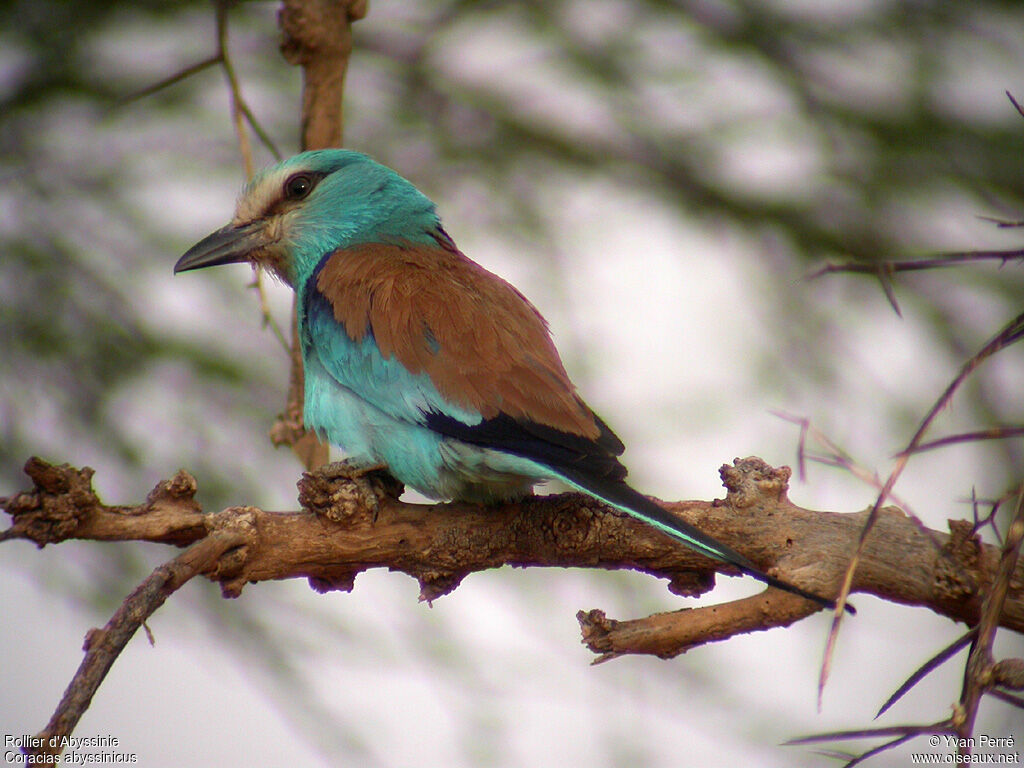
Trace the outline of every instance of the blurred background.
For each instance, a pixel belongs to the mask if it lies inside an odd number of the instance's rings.
[[[346,96],[346,144],[396,168],[438,203],[446,228],[469,256],[517,285],[547,316],[567,367],[588,401],[623,438],[635,486],[669,500],[722,496],[717,467],[741,455],[794,465],[799,431],[771,410],[807,417],[863,466],[882,475],[960,366],[1021,310],[1024,282],[1019,259],[897,276],[900,318],[872,277],[806,275],[827,260],[913,259],[959,250],[1021,248],[1024,233],[984,219],[1024,219],[1024,122],[1003,91],[1024,99],[1024,10],[1019,3],[858,0],[558,0],[515,2],[376,2],[357,25]],[[868,727],[879,706],[910,673],[964,629],[929,613],[858,595],[859,617],[845,623],[820,713],[815,688],[829,617],[696,650],[676,659],[623,658],[595,667],[579,640],[575,611],[600,607],[617,619],[693,604],[638,573],[505,569],[473,576],[429,608],[408,576],[377,571],[359,576],[353,594],[314,594],[304,581],[251,585],[233,602],[208,583],[190,583],[151,619],[155,647],[136,636],[101,688],[75,735],[112,735],[144,765],[566,766],[827,765],[828,758],[779,742],[816,731]],[[208,2],[21,1],[0,3],[0,496],[28,487],[20,468],[29,455],[96,468],[96,487],[108,503],[134,503],[180,467],[196,475],[205,509],[241,504],[293,510],[300,467],[290,452],[273,450],[266,433],[285,402],[288,357],[262,320],[250,270],[242,266],[172,277],[171,266],[187,247],[228,219],[244,176],[223,73],[215,67],[141,99],[131,95],[215,53],[214,11]],[[145,544],[69,543],[39,551],[22,541],[0,547],[0,732],[31,735],[43,727],[80,662],[83,633],[103,623],[136,583],[175,551]],[[1019,440],[951,447],[914,458],[896,489],[898,498],[934,529],[972,514],[969,497],[998,498],[1022,479]],[[245,99],[286,156],[298,149],[300,75],[278,56],[277,4],[251,2],[231,9],[229,43]],[[935,423],[931,436],[1024,422],[1024,348],[1010,348],[983,365]],[[804,507],[854,512],[874,502],[875,490],[842,471],[814,464],[789,495]],[[963,655],[928,679],[875,725],[938,721],[959,696]],[[975,732],[1024,739],[1020,712],[987,700]],[[701,604],[755,592],[752,580],[725,579]],[[287,328],[290,292],[270,284],[270,311]],[[870,764],[901,765],[927,745],[917,742]],[[1021,638],[1002,633],[998,653],[1024,654]],[[260,165],[274,157],[257,144]]]

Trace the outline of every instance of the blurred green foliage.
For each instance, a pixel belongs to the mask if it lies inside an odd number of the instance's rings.
[[[483,226],[503,228],[542,252],[545,227],[554,226],[537,187],[549,179],[598,174],[621,187],[642,190],[677,205],[682,215],[765,239],[774,276],[787,281],[821,259],[889,260],[973,245],[944,235],[943,218],[981,214],[1016,219],[1024,209],[1020,151],[1024,122],[1001,93],[1019,84],[1024,16],[1014,2],[945,3],[651,2],[427,2],[377,6],[358,28],[349,93],[349,142],[402,169],[431,191],[485,184],[501,209],[479,211]],[[221,81],[209,71],[135,102],[125,98],[213,52],[212,8],[204,3],[7,2],[3,4],[0,98],[2,328],[6,354],[0,480],[16,484],[23,456],[73,441],[101,446],[97,453],[132,470],[145,461],[146,450],[107,411],[118,392],[172,360],[189,367],[189,376],[228,401],[273,409],[280,382],[209,346],[153,328],[136,283],[155,278],[192,234],[150,200],[183,168],[190,190],[210,176],[225,189],[238,174]],[[295,133],[296,77],[274,53],[273,4],[244,3],[232,11],[232,41],[250,100],[284,146]],[[970,350],[979,330],[944,299],[946,280],[901,285],[901,301],[924,298],[932,308],[935,333],[950,345]],[[1012,311],[1021,297],[1021,270],[967,267],[951,280],[968,280],[983,302]],[[214,505],[228,502],[233,484],[213,462],[192,468],[205,474]],[[46,420],[24,401],[34,396],[56,408]]]
[[[346,101],[346,141],[415,179],[431,196],[459,208],[464,226],[500,234],[565,281],[573,270],[545,248],[559,222],[551,209],[559,188],[590,179],[674,206],[680,218],[759,245],[760,262],[750,268],[775,316],[786,361],[825,383],[834,374],[825,333],[805,343],[822,310],[788,301],[794,281],[824,259],[895,260],[965,249],[1014,247],[1018,233],[978,224],[974,216],[1024,218],[1023,119],[1002,94],[1005,89],[1024,99],[1024,10],[1018,2],[822,2],[790,0],[525,0],[513,2],[375,2],[357,30]],[[0,378],[0,484],[6,493],[25,485],[19,467],[30,454],[98,467],[110,501],[132,502],[181,465],[198,475],[207,508],[247,502],[286,504],[296,465],[267,446],[266,431],[283,402],[287,371],[285,356],[260,324],[256,300],[227,275],[210,278],[201,305],[175,305],[170,266],[191,242],[221,221],[242,174],[222,76],[213,68],[139,100],[132,95],[215,52],[213,7],[199,2],[110,3],[79,0],[0,2],[0,328],[4,368]],[[961,362],[1020,310],[1024,278],[1018,264],[985,264],[897,281],[899,300],[927,319],[934,343]],[[273,3],[240,3],[231,10],[231,50],[247,100],[286,153],[297,147],[299,76],[278,57]],[[995,386],[978,385],[963,405],[979,428],[1024,420],[1021,401]],[[1022,452],[1010,442],[996,447],[1002,482],[1018,479]],[[271,636],[276,631],[239,607],[236,637]],[[846,302],[865,302],[864,277],[831,277]],[[279,681],[295,686],[286,659],[262,659]],[[921,415],[920,403],[886,403],[910,424]],[[88,601],[108,601],[116,587],[98,578]],[[141,564],[127,555],[114,569],[132,579]]]
[[[1001,94],[1019,83],[1024,15],[1014,2],[943,3],[651,2],[433,2],[379,5],[358,28],[349,92],[349,142],[404,170],[432,192],[447,188],[450,196],[483,183],[501,206],[479,211],[482,225],[512,233],[542,255],[546,227],[554,226],[538,187],[547,179],[599,175],[624,188],[642,190],[679,206],[680,214],[764,240],[771,275],[785,281],[822,259],[886,260],[987,244],[959,242],[949,216],[1021,216],[1024,187],[1019,158],[1024,121]],[[154,329],[135,283],[154,279],[190,236],[164,207],[138,195],[161,196],[164,183],[183,171],[190,190],[212,177],[225,190],[239,177],[221,80],[210,70],[137,102],[125,98],[213,52],[212,7],[196,3],[4,2],[0,86],[2,328],[6,354],[0,480],[15,485],[23,456],[75,442],[98,446],[96,453],[130,470],[144,462],[147,448],[109,417],[108,406],[118,392],[172,360],[190,367],[189,376],[233,404],[260,402],[240,419],[273,408],[281,383],[218,349]],[[273,4],[245,3],[232,10],[232,40],[250,102],[284,146],[296,135],[297,78],[276,55]],[[963,351],[976,347],[979,329],[947,300],[946,279],[901,285],[901,301],[927,300],[937,336]],[[1020,270],[967,267],[951,279],[969,281],[979,300],[1012,313],[1022,292]],[[234,485],[212,460],[201,467],[210,504],[227,503]],[[45,425],[31,396],[51,404]]]

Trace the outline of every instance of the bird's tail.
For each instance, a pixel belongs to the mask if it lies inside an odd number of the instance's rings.
[[[742,572],[766,584],[802,597],[832,610],[836,607],[836,602],[766,574],[740,553],[708,536],[693,526],[673,515],[622,481],[591,477],[563,466],[556,469],[558,476],[577,489],[641,520],[685,544],[698,552],[716,560],[731,564]],[[852,614],[856,612],[852,606],[846,604],[846,610]]]

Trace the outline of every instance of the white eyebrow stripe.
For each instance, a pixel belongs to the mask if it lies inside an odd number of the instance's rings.
[[[282,197],[282,187],[285,177],[291,175],[296,169],[275,169],[274,173],[257,175],[243,190],[237,202],[234,220],[236,224],[253,221],[264,216]]]

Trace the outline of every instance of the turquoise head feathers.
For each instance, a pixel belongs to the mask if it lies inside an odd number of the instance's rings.
[[[258,173],[243,189],[230,225],[216,231],[192,248],[175,264],[175,272],[215,265],[248,261],[261,264],[290,285],[303,284],[326,253],[366,243],[434,244],[440,225],[433,202],[399,174],[363,154],[349,150],[329,149],[301,153]]]

